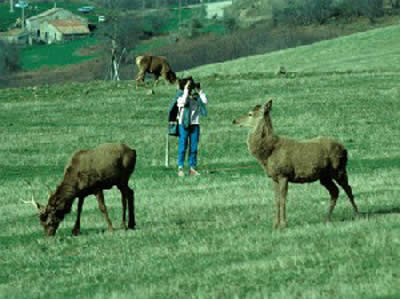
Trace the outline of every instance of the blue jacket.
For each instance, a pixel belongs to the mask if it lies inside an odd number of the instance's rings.
[[[177,120],[177,115],[178,117],[179,110],[177,106],[177,99],[183,95],[183,91],[181,90],[177,90],[176,94],[173,101],[170,106],[168,112],[168,122],[173,122]],[[183,117],[183,118],[182,122],[185,128],[189,127],[190,123],[190,110],[187,104],[184,108]],[[209,115],[208,114],[207,108],[205,104],[199,99],[199,95],[194,95],[198,98],[197,99],[200,104],[200,115],[205,116]]]

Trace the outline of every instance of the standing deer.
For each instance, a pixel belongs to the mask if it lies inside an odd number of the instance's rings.
[[[138,56],[135,61],[137,66],[139,70],[136,80],[136,89],[139,83],[144,84],[145,73],[151,73],[154,77],[154,81],[153,86],[157,83],[160,76],[162,76],[168,83],[174,84],[177,78],[175,72],[173,72],[166,58],[161,56],[142,55],[144,56]]]
[[[319,137],[311,139],[298,141],[276,135],[273,130],[270,114],[272,103],[272,99],[263,106],[257,105],[251,110],[248,115],[232,122],[235,124],[252,128],[249,133],[247,141],[249,152],[255,156],[265,171],[268,176],[272,178],[274,185],[277,208],[277,213],[274,228],[285,227],[287,223],[286,218],[286,200],[288,188],[288,183],[310,183],[319,180],[322,185],[327,189],[331,197],[331,201],[327,220],[330,221],[339,194],[339,190],[334,181],[340,185],[346,193],[353,207],[355,213],[359,212],[354,200],[351,187],[348,183],[348,178],[346,169],[347,159],[347,151],[343,145],[330,137]]]
[[[64,216],[70,212],[75,198],[78,198],[77,218],[72,231],[73,235],[80,235],[80,218],[85,197],[89,195],[95,195],[97,199],[99,208],[104,215],[109,231],[113,230],[111,221],[108,215],[106,206],[104,200],[103,190],[110,189],[115,185],[120,190],[122,203],[122,227],[126,230],[126,207],[128,203],[128,229],[135,229],[134,192],[128,185],[129,179],[135,168],[136,160],[136,151],[123,144],[102,144],[93,149],[84,150],[80,150],[74,153],[65,168],[64,177],[54,193],[49,194],[47,206],[43,206],[36,202],[32,195],[32,203],[39,209],[39,214],[40,222],[44,229],[46,235],[51,236],[55,235],[58,227]]]

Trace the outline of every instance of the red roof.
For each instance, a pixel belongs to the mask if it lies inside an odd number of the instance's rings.
[[[57,30],[64,34],[85,34],[90,32],[87,25],[77,19],[69,19],[67,20],[57,20],[49,21],[49,24],[53,25]]]

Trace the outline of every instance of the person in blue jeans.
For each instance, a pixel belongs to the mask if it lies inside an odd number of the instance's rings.
[[[196,176],[200,173],[196,170],[197,164],[197,156],[200,133],[200,115],[206,115],[206,110],[205,106],[208,104],[208,100],[204,92],[200,87],[200,83],[195,83],[191,76],[185,79],[179,80],[179,89],[177,93],[178,98],[177,101],[177,106],[179,110],[178,114],[179,132],[179,138],[178,175],[183,178],[184,174],[184,167],[185,155],[189,144],[189,175]]]

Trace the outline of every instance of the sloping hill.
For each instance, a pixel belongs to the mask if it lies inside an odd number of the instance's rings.
[[[204,75],[223,70],[233,76],[205,76],[200,80],[209,99],[209,116],[201,119],[201,136],[199,152],[199,177],[178,178],[176,167],[164,168],[167,110],[176,91],[174,86],[159,84],[151,97],[144,88],[135,89],[134,81],[77,83],[29,88],[2,89],[0,93],[0,226],[0,298],[216,298],[400,298],[398,269],[400,237],[400,152],[400,72],[397,62],[398,26],[314,45],[197,69],[190,74]],[[246,114],[256,104],[262,104],[272,96],[274,100],[272,117],[275,133],[301,139],[322,135],[332,136],[344,143],[349,152],[349,178],[361,215],[354,217],[349,203],[342,191],[330,225],[323,222],[329,206],[329,194],[319,183],[290,185],[287,205],[289,225],[286,230],[274,231],[272,226],[275,210],[273,184],[246,149],[247,130],[233,127],[232,120]],[[135,190],[135,206],[137,213],[137,231],[118,230],[121,213],[120,193],[114,189],[105,192],[108,211],[116,229],[113,233],[104,232],[106,226],[93,197],[86,199],[82,219],[82,236],[70,237],[76,214],[75,210],[62,222],[55,238],[46,238],[32,207],[19,202],[33,194],[44,204],[46,197],[46,184],[53,188],[60,182],[65,164],[74,150],[92,147],[103,142],[123,142],[135,148],[138,154],[137,168],[130,181]],[[300,73],[295,76],[282,77],[249,72],[274,71],[280,63]],[[177,156],[177,138],[170,138],[171,165]],[[367,70],[368,71],[328,73],[324,70]],[[32,181],[32,191],[23,181]]]
[[[288,71],[310,72],[354,71],[377,70],[383,70],[387,71],[396,70],[400,70],[400,53],[399,49],[400,41],[400,26],[397,25],[369,31],[326,41],[319,42],[314,44],[275,52],[268,54],[243,58],[228,62],[217,64],[203,66],[192,70],[191,74],[204,76],[216,73],[225,73],[274,72],[278,67],[282,65],[286,67]]]

